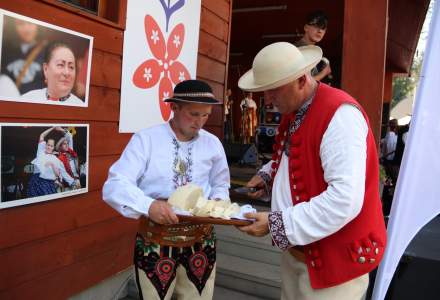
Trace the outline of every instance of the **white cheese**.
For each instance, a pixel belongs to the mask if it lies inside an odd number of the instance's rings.
[[[172,206],[188,211],[192,210],[195,206],[197,201],[203,194],[203,190],[195,184],[189,184],[184,186],[178,187],[174,193],[170,197],[168,200],[169,204]]]

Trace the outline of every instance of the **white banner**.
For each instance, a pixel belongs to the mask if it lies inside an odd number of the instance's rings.
[[[440,213],[440,160],[439,156],[440,142],[440,103],[439,99],[440,89],[440,50],[440,22],[438,18],[439,10],[438,0],[435,4],[428,37],[428,42],[425,54],[416,100],[414,112],[400,171],[388,225],[388,245],[386,249],[384,258],[378,270],[372,299],[380,300],[384,298],[396,268],[402,255],[410,242],[421,228],[433,218]]]
[[[141,129],[167,121],[171,116],[169,105],[162,100],[171,96],[174,86],[181,81],[188,79],[195,79],[196,74],[201,4],[201,0],[128,0],[126,28],[124,37],[120,117],[119,132],[136,132]]]

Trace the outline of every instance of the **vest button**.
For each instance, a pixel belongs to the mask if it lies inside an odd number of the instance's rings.
[[[362,256],[358,258],[358,262],[362,264],[366,262],[366,258]]]
[[[375,259],[374,258],[370,258],[369,262],[372,264],[375,263]]]
[[[311,262],[310,261],[311,267],[315,268],[315,262],[313,260]]]
[[[379,248],[375,248],[375,254],[378,255],[379,253]]]
[[[295,200],[298,201],[300,200],[300,197],[299,196],[295,196]]]

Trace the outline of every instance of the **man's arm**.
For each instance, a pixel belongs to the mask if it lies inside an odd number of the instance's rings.
[[[150,207],[154,199],[145,195],[141,189],[137,185],[137,181],[142,175],[145,170],[148,166],[149,158],[151,152],[149,148],[150,145],[145,137],[144,140],[138,133],[133,136],[121,155],[120,159],[111,166],[108,177],[103,187],[103,199],[112,207],[126,217],[133,218],[138,218],[142,215],[147,215]]]
[[[315,80],[320,81],[326,77],[330,74],[331,74],[331,70],[330,63],[328,63],[321,71],[314,75],[313,76]]]
[[[73,141],[73,137],[71,133],[66,129],[65,131],[65,135],[64,135],[66,138],[68,145],[68,147],[72,149],[74,148]]]
[[[217,138],[214,145],[214,149],[210,150],[217,154],[214,159],[212,168],[209,175],[209,180],[211,188],[211,192],[209,196],[212,199],[229,199],[230,178],[230,174],[228,165],[225,153],[222,145]]]
[[[247,182],[246,187],[253,188],[257,188],[257,190],[256,191],[252,193],[248,193],[249,198],[258,199],[262,197],[266,194],[267,194],[269,190],[269,186],[271,179],[271,167],[273,162],[272,160],[262,166],[262,168]]]
[[[149,216],[151,220],[157,223],[162,224],[178,223],[178,219],[171,207],[167,202],[159,199],[156,200],[145,195],[143,191],[138,187],[137,183],[138,179],[142,176],[149,163],[151,151],[150,146],[153,144],[146,138],[142,138],[139,134],[135,134],[132,138],[122,154],[120,159],[110,168],[108,178],[103,187],[103,199],[112,207],[126,217],[138,219],[142,215]]]

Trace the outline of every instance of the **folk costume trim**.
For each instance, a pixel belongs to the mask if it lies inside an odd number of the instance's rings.
[[[289,241],[286,234],[281,211],[274,211],[276,212],[269,213],[269,229],[271,233],[272,239],[276,246],[282,250],[286,250],[292,246]]]
[[[173,97],[204,97],[215,98],[214,94],[213,94],[209,92],[195,92],[193,93],[175,93],[174,92]]]
[[[215,234],[213,233],[201,243],[196,243],[192,246],[179,248],[178,247],[164,246],[150,242],[141,235],[137,233],[135,247],[134,262],[136,273],[140,272],[144,272],[156,290],[161,300],[164,299],[172,283],[176,277],[177,268],[181,265],[185,268],[188,278],[194,285],[201,296],[201,294],[214,268],[216,260],[216,255]]]
[[[311,105],[312,99],[311,97],[307,102],[303,104],[297,112],[295,116],[295,118],[293,122],[291,121],[289,125],[289,133],[285,144],[284,151],[287,156],[289,156],[290,143],[290,139],[294,132],[299,128],[305,117],[310,105]]]
[[[174,187],[176,188],[180,186],[186,185],[187,183],[192,182],[192,168],[193,164],[192,151],[192,145],[189,143],[186,156],[183,160],[179,153],[182,147],[174,136],[172,142],[174,147],[173,152],[173,164],[172,169],[174,174],[173,177]]]
[[[57,98],[53,97],[50,96],[47,90],[46,91],[46,96],[47,100],[54,101],[58,101],[62,102],[67,100],[71,95],[70,93],[65,96]]]

